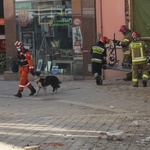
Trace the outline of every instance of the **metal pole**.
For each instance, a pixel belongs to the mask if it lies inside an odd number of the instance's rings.
[[[47,68],[46,75],[48,75],[48,64],[47,51],[47,47],[46,38],[46,34],[45,36],[45,46],[46,58],[46,66]]]

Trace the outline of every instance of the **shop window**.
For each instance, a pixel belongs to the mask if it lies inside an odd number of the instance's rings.
[[[41,2],[37,0],[36,2],[16,2],[16,17],[18,33],[18,39],[22,40],[28,46],[32,53],[35,63],[37,70],[43,71],[43,72],[47,71],[51,72],[53,66],[57,66],[60,74],[64,73],[67,74],[73,74],[73,59],[76,54],[82,54],[81,50],[82,48],[82,41],[81,20],[81,16],[72,16],[71,0],[54,0]],[[52,67],[47,69],[47,66]],[[39,64],[40,61],[40,68]]]

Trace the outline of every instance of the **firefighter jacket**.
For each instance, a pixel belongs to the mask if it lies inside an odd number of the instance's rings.
[[[102,42],[98,42],[98,44],[97,45],[93,45],[91,48],[91,56],[92,54],[91,62],[95,62],[99,63],[106,64],[106,50],[105,46]]]
[[[132,57],[132,63],[133,65],[136,64],[138,65],[143,64],[147,62],[147,57],[148,49],[146,48],[148,48],[144,41],[134,41],[130,43],[129,48],[130,54]]]
[[[20,51],[18,55],[18,62],[19,66],[22,66],[20,67],[24,66],[28,66],[29,68],[29,70],[33,70],[34,69],[33,64],[33,63],[30,52],[26,49],[23,50],[25,51]]]
[[[132,32],[130,30],[124,35],[124,39],[122,41],[119,41],[118,46],[122,46],[123,52],[126,54],[126,53],[129,54],[129,45],[131,42],[132,41],[132,36],[131,35],[132,35]],[[125,52],[127,52],[125,53]]]

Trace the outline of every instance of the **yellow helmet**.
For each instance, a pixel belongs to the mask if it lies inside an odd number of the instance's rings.
[[[18,41],[16,41],[14,45],[16,46],[14,47],[23,47],[24,46],[22,42]]]

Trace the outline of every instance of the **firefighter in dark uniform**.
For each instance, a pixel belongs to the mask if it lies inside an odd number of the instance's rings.
[[[147,87],[148,75],[148,67],[147,60],[148,52],[148,48],[144,41],[143,42],[140,38],[140,34],[136,31],[132,33],[133,42],[130,43],[129,47],[129,51],[132,57],[132,79],[133,87],[138,87],[138,72],[139,68],[141,69],[142,73],[142,79],[143,87]]]
[[[128,26],[122,25],[119,30],[124,36],[124,39],[121,41],[116,40],[114,41],[116,45],[121,46],[123,50],[123,58],[122,67],[125,69],[131,69],[131,64],[132,66],[131,62],[132,64],[132,59],[129,53],[129,45],[132,40],[131,34],[132,34],[131,30],[126,27]],[[132,71],[128,71],[127,70],[126,75],[125,81],[131,81],[132,79]]]
[[[29,95],[31,96],[35,94],[36,92],[35,88],[32,85],[29,81],[28,78],[28,73],[30,72],[32,75],[34,72],[33,73],[34,69],[33,62],[31,56],[31,55],[29,51],[30,50],[25,49],[23,43],[19,41],[16,41],[15,46],[18,52],[18,61],[19,67],[20,81],[18,89],[18,93],[13,96],[15,96],[20,98],[22,97],[22,93],[24,89],[24,87],[26,87],[30,89],[31,91],[31,93]]]
[[[102,85],[102,76],[101,78],[102,73],[102,69],[106,69],[106,56],[107,54],[105,45],[108,43],[108,38],[106,37],[102,37],[97,44],[92,46],[91,49],[91,55],[92,59],[91,57],[92,69],[92,74],[94,75],[96,82],[97,85]]]

